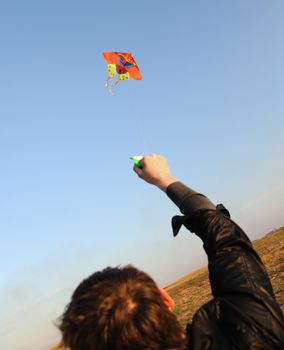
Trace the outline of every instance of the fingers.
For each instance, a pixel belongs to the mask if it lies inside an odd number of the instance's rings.
[[[149,183],[153,183],[152,178],[151,171],[152,165],[151,167],[152,159],[151,161],[152,156],[146,156],[139,160],[139,164],[140,163],[142,168],[136,165],[134,165],[133,170],[138,176],[140,178]]]
[[[140,178],[142,174],[142,169],[138,168],[140,167],[135,166],[134,165],[133,170]]]
[[[167,162],[166,158],[160,155],[154,154],[150,154],[152,155],[145,156],[139,161],[142,167],[142,169],[136,166],[133,167],[134,172],[142,179],[147,182],[158,187],[163,191],[166,192],[168,186],[174,182],[178,181],[177,178],[172,175]]]

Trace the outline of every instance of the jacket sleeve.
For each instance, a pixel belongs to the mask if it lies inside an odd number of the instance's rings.
[[[265,313],[269,314],[269,317],[273,317],[282,331],[284,326],[283,315],[279,306],[276,302],[270,280],[262,262],[258,255],[253,248],[249,239],[240,227],[230,219],[230,213],[221,205],[215,206],[208,198],[203,195],[192,190],[180,182],[176,182],[168,187],[167,194],[172,201],[179,207],[184,216],[176,216],[171,220],[175,236],[178,232],[182,224],[183,225],[202,239],[204,248],[208,257],[209,276],[213,297],[226,297],[231,298],[232,302],[236,299],[237,308],[246,307],[245,312],[249,312],[251,317],[255,317],[260,305],[262,305]],[[239,303],[241,297],[247,302]]]

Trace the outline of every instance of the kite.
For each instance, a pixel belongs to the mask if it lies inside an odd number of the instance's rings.
[[[118,75],[117,81],[109,89],[111,93],[111,88],[116,86],[119,82],[130,79],[141,80],[142,78],[139,68],[133,57],[131,53],[115,52],[103,52],[103,55],[108,64],[108,77],[105,84],[106,87],[109,87],[109,80],[117,75]]]

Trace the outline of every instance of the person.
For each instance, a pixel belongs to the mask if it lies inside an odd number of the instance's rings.
[[[209,276],[213,299],[196,311],[191,323],[183,330],[172,310],[172,301],[165,291],[161,291],[149,275],[130,265],[123,267],[109,267],[90,276],[81,282],[73,294],[70,302],[61,318],[59,326],[62,333],[62,344],[72,350],[205,350],[261,349],[270,350],[284,349],[284,319],[280,308],[275,299],[270,281],[264,266],[247,236],[239,226],[231,220],[228,210],[222,205],[215,206],[207,197],[189,188],[172,175],[165,158],[159,155],[148,155],[141,160],[142,170],[134,165],[134,170],[140,178],[164,191],[167,195],[179,208],[182,214],[172,217],[173,234],[177,235],[182,225],[202,239],[204,248],[208,258]]]

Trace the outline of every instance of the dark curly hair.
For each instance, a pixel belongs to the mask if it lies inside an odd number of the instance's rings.
[[[166,306],[156,284],[150,276],[132,266],[128,265],[122,268],[118,267],[113,268],[109,267],[93,274],[81,282],[72,295],[71,301],[60,319],[59,327],[62,333],[62,344],[72,350],[185,350],[187,347],[186,334],[175,316]]]

